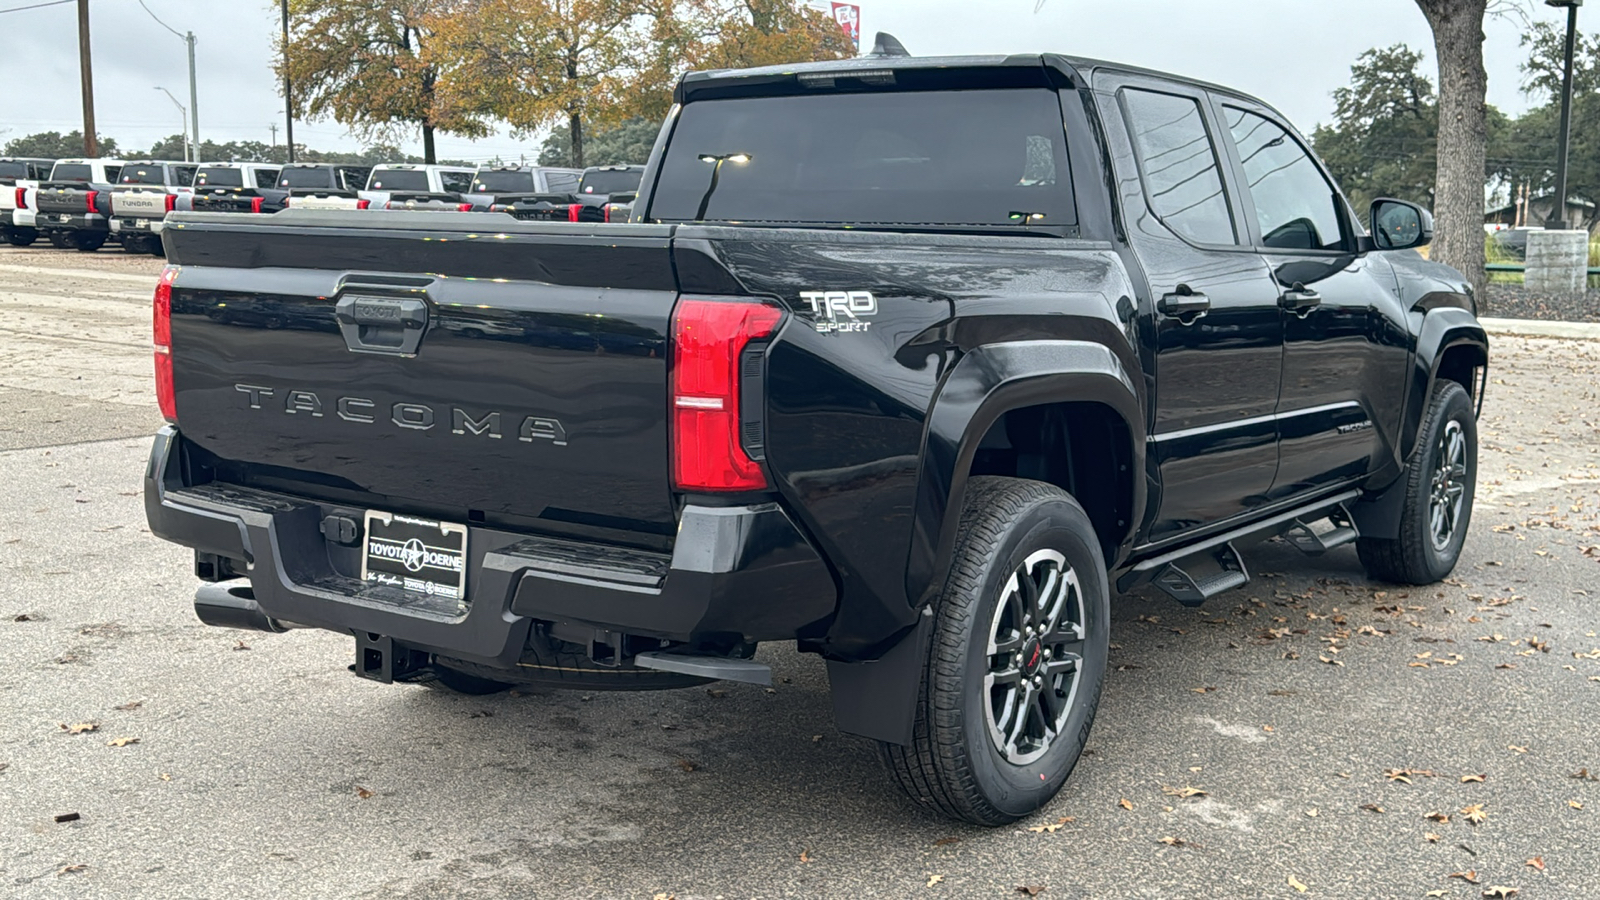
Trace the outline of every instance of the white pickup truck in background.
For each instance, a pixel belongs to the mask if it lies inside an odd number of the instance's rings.
[[[336,164],[296,163],[283,166],[280,171],[277,186],[289,194],[286,204],[288,208],[303,209],[343,210],[368,209],[372,203],[359,194],[368,180],[371,170],[367,167]]]
[[[120,240],[126,252],[163,255],[162,233],[166,214],[177,209],[179,197],[192,194],[197,165],[159,161],[139,161],[125,163],[112,194],[110,226],[114,239]]]
[[[38,183],[49,177],[54,159],[20,158],[0,158],[0,240],[15,246],[29,246],[37,240],[38,233],[34,226],[37,206],[36,195]]]
[[[453,195],[457,199],[469,192],[477,169],[442,165],[399,164],[382,164],[373,168],[365,190],[360,192],[360,197],[369,201],[370,208],[383,210],[397,191],[416,198],[420,195]]]
[[[195,175],[192,195],[178,197],[177,211],[235,212],[240,213],[273,213],[283,208],[288,192],[277,187],[281,166],[274,164],[231,162],[202,164]]]

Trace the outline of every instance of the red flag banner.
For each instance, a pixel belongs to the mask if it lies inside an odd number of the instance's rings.
[[[839,2],[831,2],[833,17],[850,37],[858,49],[860,45],[860,6],[855,4]]]

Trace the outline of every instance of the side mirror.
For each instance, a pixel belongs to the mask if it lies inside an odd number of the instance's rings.
[[[1402,200],[1385,198],[1376,200],[1372,203],[1370,213],[1372,237],[1377,250],[1400,250],[1416,248],[1428,245],[1432,241],[1434,228],[1431,214],[1419,206]]]

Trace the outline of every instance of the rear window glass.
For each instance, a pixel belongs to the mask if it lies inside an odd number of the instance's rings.
[[[537,191],[532,172],[510,171],[488,171],[478,173],[472,184],[472,192],[477,193],[508,193],[512,192],[525,193]]]
[[[24,178],[28,177],[28,168],[25,163],[10,161],[0,161],[0,178]]]
[[[208,167],[199,169],[194,182],[196,187],[244,187],[243,170],[231,168],[212,168]]]
[[[428,191],[427,173],[423,170],[381,170],[372,172],[371,190],[403,191]]]
[[[51,176],[52,181],[70,181],[87,182],[92,178],[92,171],[90,166],[86,164],[59,164],[54,167]]]
[[[122,171],[119,183],[124,184],[137,184],[160,185],[165,184],[165,169],[160,166],[141,166],[134,165],[125,167]]]
[[[280,174],[279,183],[280,187],[291,188],[334,188],[333,174],[332,170],[321,168],[284,168]]]
[[[1055,93],[1042,88],[959,92],[903,92],[718,100],[687,104],[668,147],[650,216],[665,221],[705,220],[833,224],[1056,225],[1075,223],[1061,112]]]
[[[583,176],[578,193],[608,195],[613,193],[634,192],[638,190],[642,177],[642,170],[624,170],[620,171],[600,171],[588,172]]]
[[[573,192],[578,189],[581,175],[565,172],[550,172],[544,175],[549,191],[559,193]]]

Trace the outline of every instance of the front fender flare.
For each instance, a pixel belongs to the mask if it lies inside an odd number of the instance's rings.
[[[1112,545],[1124,546],[1142,517],[1145,502],[1144,459],[1145,431],[1143,409],[1136,384],[1112,349],[1100,343],[1060,340],[1038,340],[981,345],[965,355],[943,383],[930,412],[924,434],[916,505],[906,577],[907,596],[916,607],[927,604],[942,586],[951,563],[968,472],[982,438],[1001,416],[1012,409],[1058,402],[1093,402],[1110,407],[1123,421],[1131,438],[1132,465],[1128,474],[1135,493],[1126,533],[1116,535]]]
[[[1421,422],[1426,413],[1427,404],[1437,382],[1441,363],[1449,351],[1457,347],[1468,346],[1474,348],[1479,358],[1478,365],[1487,365],[1489,345],[1487,334],[1471,311],[1453,306],[1437,306],[1425,312],[1417,339],[1414,368],[1411,379],[1412,389],[1406,403],[1406,416],[1402,433],[1401,459],[1409,460],[1414,450]]]

